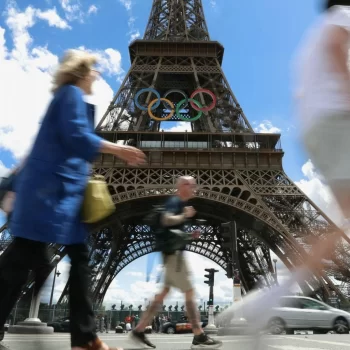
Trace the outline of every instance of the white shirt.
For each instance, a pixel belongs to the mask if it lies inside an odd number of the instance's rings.
[[[305,37],[296,57],[295,65],[294,78],[296,78],[295,94],[298,118],[301,124],[301,130],[303,133],[313,126],[320,118],[329,117],[336,112],[350,112],[350,102],[344,92],[344,82],[342,77],[331,71],[328,58],[325,51],[325,29],[331,25],[339,26],[350,31],[350,7],[346,6],[334,6],[324,14],[310,30]]]

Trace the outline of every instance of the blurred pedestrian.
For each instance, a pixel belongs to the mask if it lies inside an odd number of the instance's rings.
[[[295,63],[295,89],[297,113],[302,135],[302,140],[314,166],[320,171],[331,190],[340,208],[344,219],[350,219],[350,163],[348,157],[348,151],[350,147],[349,133],[350,129],[350,73],[348,64],[349,60],[350,38],[350,0],[327,0],[324,4],[323,10],[321,15],[308,31],[298,51]]]
[[[200,233],[197,229],[189,234],[185,233],[185,226],[196,214],[195,209],[187,203],[194,197],[197,185],[195,179],[190,176],[181,176],[177,179],[176,186],[177,193],[169,198],[165,206],[165,210],[161,217],[161,226],[156,234],[159,238],[158,243],[156,237],[156,249],[161,250],[164,264],[164,285],[160,293],[156,295],[147,311],[143,313],[140,321],[136,328],[131,333],[131,338],[137,342],[155,348],[155,346],[148,338],[145,334],[145,328],[154,316],[162,306],[165,298],[173,287],[178,289],[185,295],[187,313],[194,335],[191,347],[192,349],[201,348],[216,349],[222,347],[222,342],[208,336],[202,329],[198,309],[195,300],[195,291],[192,283],[187,261],[183,253],[188,242],[188,237],[195,239],[199,239]],[[160,314],[160,319],[159,332],[162,332],[162,326],[165,320],[164,315]]]
[[[18,295],[21,289],[26,282],[31,270],[35,272],[40,266],[49,264],[48,243],[56,243],[66,246],[67,253],[71,260],[69,297],[70,309],[71,345],[73,350],[107,350],[111,349],[97,337],[94,314],[91,300],[89,296],[90,280],[89,255],[85,241],[88,235],[87,226],[82,222],[81,211],[86,187],[89,177],[92,163],[99,153],[107,153],[120,158],[130,165],[138,165],[144,163],[145,155],[139,150],[132,147],[119,145],[106,141],[94,133],[94,106],[84,102],[83,97],[92,93],[92,85],[100,74],[93,68],[97,62],[95,57],[86,52],[78,50],[70,50],[65,54],[54,76],[53,98],[44,117],[38,134],[24,166],[16,180],[15,187],[16,197],[9,226],[14,239],[12,244],[0,258],[0,324],[4,324],[14,304],[12,295]]]

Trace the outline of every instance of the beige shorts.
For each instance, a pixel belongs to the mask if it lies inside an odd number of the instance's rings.
[[[184,256],[184,251],[181,255],[178,251],[176,254],[170,255],[163,255],[165,278],[164,282],[165,286],[169,288],[173,287],[178,289],[184,293],[193,289],[192,283],[190,279],[190,272],[188,268],[187,262]]]
[[[338,112],[338,114],[322,118],[319,122],[312,127],[304,134],[303,139],[305,147],[315,167],[320,171],[326,182],[330,185],[335,182],[340,181],[350,181],[350,115],[348,114]]]

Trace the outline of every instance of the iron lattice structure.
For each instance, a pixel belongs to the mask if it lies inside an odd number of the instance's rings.
[[[117,208],[116,214],[91,228],[91,235],[89,239],[90,262],[93,273],[93,282],[91,288],[95,304],[101,304],[111,282],[122,269],[136,259],[153,251],[153,235],[143,221],[151,205],[160,203],[168,196],[173,194],[176,178],[181,175],[192,175],[197,179],[199,190],[193,203],[201,218],[206,219],[206,224],[201,227],[203,233],[200,239],[189,244],[187,249],[209,258],[225,269],[231,262],[231,255],[220,232],[220,223],[235,219],[238,226],[239,255],[243,292],[249,291],[258,284],[269,286],[274,283],[273,268],[270,255],[271,249],[290,270],[302,262],[309,249],[310,238],[326,235],[337,228],[303,192],[284,173],[282,164],[283,152],[280,147],[280,134],[259,134],[254,132],[233,93],[221,68],[225,48],[220,43],[210,40],[201,0],[154,0],[144,38],[129,45],[131,66],[124,80],[95,131],[109,141],[136,146],[144,150],[148,157],[148,163],[140,168],[129,167],[113,156],[101,155],[94,165],[95,172],[105,176]],[[150,118],[148,112],[138,108],[134,97],[141,88],[154,88],[176,106],[183,98],[199,88],[211,90],[217,98],[216,106],[191,123],[192,132],[162,132],[161,122]],[[350,278],[349,240],[346,235],[325,267],[323,275],[316,275],[300,286],[304,291],[327,297],[333,290],[345,300],[345,286]],[[177,121],[192,118],[198,113],[188,105],[168,120]],[[169,106],[165,103],[158,106],[152,113],[160,119],[169,113]],[[5,226],[0,233],[0,249],[4,249],[11,239]],[[146,105],[153,101],[152,92],[139,95],[139,103]],[[200,93],[197,98],[203,106],[211,105],[212,99],[206,94]],[[53,245],[50,249],[56,254],[64,257],[64,248]],[[65,302],[69,286],[68,282],[58,302]],[[27,289],[32,286],[29,280]]]

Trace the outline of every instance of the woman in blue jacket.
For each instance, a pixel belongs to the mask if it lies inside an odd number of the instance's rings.
[[[11,245],[11,252],[7,252],[0,260],[0,325],[4,324],[9,313],[14,305],[12,295],[18,295],[28,277],[30,270],[35,272],[50,264],[47,254],[47,243],[64,244],[71,261],[69,297],[70,307],[71,347],[75,350],[109,350],[108,346],[100,341],[95,332],[94,314],[91,301],[88,295],[90,282],[90,271],[88,265],[88,251],[85,241],[88,234],[87,228],[81,221],[80,212],[88,179],[90,174],[91,164],[99,153],[109,153],[122,159],[130,165],[139,165],[146,159],[142,151],[132,147],[117,145],[104,140],[94,133],[94,108],[83,100],[84,94],[92,94],[92,85],[99,73],[92,69],[96,63],[95,57],[85,52],[77,50],[70,50],[65,55],[54,77],[53,97],[31,151],[16,181],[16,197],[10,223],[10,229],[15,241]]]

